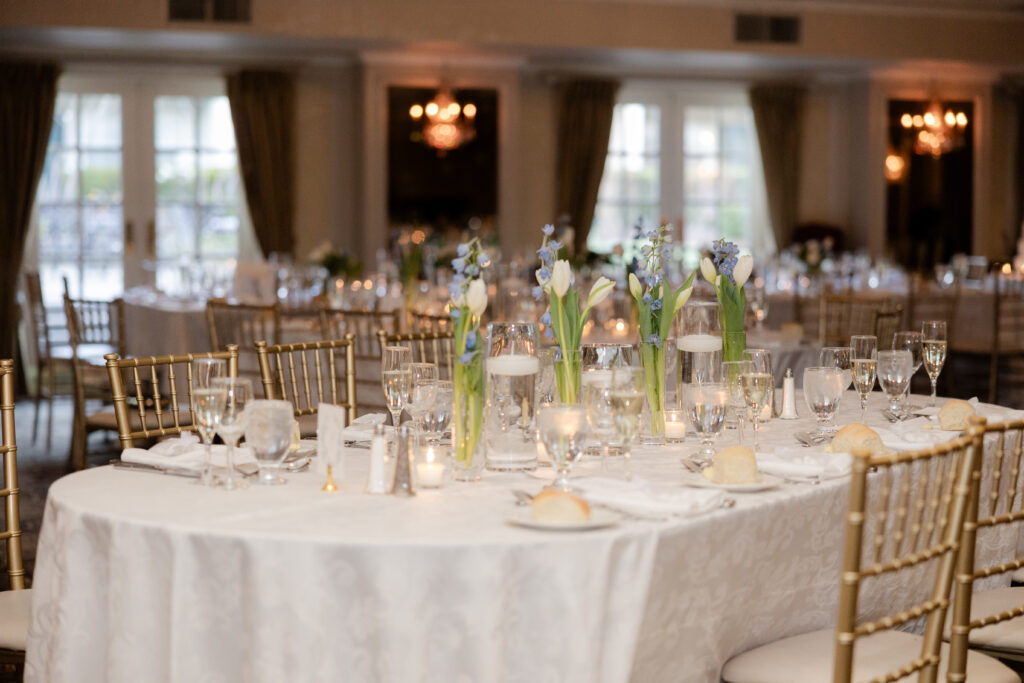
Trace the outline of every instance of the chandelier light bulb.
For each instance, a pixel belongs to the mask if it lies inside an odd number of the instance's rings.
[[[477,111],[476,106],[472,103],[468,103],[463,107],[463,112],[464,116],[470,119],[475,118]]]
[[[938,120],[933,112],[930,111],[925,113],[924,118],[924,123],[929,127],[933,127],[938,124]]]
[[[900,122],[903,127],[908,129],[913,126],[913,118],[909,113],[905,113],[900,117]]]
[[[423,116],[424,110],[422,106],[418,104],[414,104],[409,111],[411,118],[418,120]]]
[[[959,112],[956,116],[956,124],[961,128],[966,126],[968,122],[968,118],[963,112]]]
[[[452,102],[448,105],[447,110],[450,116],[454,118],[458,116],[461,110],[460,105],[456,102]]]
[[[952,126],[956,125],[956,117],[955,113],[951,110],[946,110],[944,117],[945,124],[948,126]]]
[[[913,126],[916,128],[922,128],[924,124],[924,118],[920,115],[914,115],[912,119]]]
[[[439,112],[439,108],[437,103],[431,100],[426,106],[425,110],[428,117],[435,117]]]

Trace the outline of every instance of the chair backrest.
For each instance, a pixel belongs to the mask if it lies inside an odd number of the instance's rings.
[[[898,329],[903,307],[888,300],[862,296],[826,293],[820,298],[819,325],[819,341],[824,346],[847,346],[852,335],[877,334],[878,316],[885,313],[895,313],[894,319],[896,326],[893,330]],[[887,348],[891,345],[892,337],[890,333],[886,347],[883,337],[879,336],[879,348]]]
[[[947,322],[947,340],[951,348],[953,344],[953,335],[957,313],[961,296],[961,283],[959,279],[950,287],[946,289],[938,289],[916,273],[911,277],[911,288],[906,300],[905,311],[908,325],[902,329],[913,330],[921,330],[923,321],[934,320],[943,320]]]
[[[1018,532],[1024,517],[1024,491],[1021,480],[1024,449],[1024,420],[987,424],[984,418],[975,417],[971,423],[984,433],[995,436],[994,451],[973,463],[969,497],[956,576],[956,591],[953,608],[951,635],[950,675],[965,674],[967,649],[970,630],[998,623],[1024,615],[1024,603],[1012,604],[1000,604],[1000,611],[992,614],[981,614],[971,619],[971,609],[975,581],[1008,573],[1024,567],[1024,552],[1017,550],[1011,560],[994,564],[981,562],[977,550],[977,539],[979,530],[1015,525]]]
[[[42,362],[51,358],[53,341],[52,333],[43,299],[40,276],[38,272],[24,272],[24,284],[29,321],[36,339],[36,349],[37,359]]]
[[[266,305],[235,303],[220,299],[212,299],[207,302],[206,315],[211,348],[217,351],[225,350],[228,345],[236,345],[242,353],[248,352],[254,353],[256,340],[268,340],[272,343],[277,343],[280,336],[280,312],[277,304]]]
[[[22,557],[17,460],[17,450],[15,428],[15,390],[14,361],[9,359],[0,360],[0,426],[2,426],[2,443],[0,449],[3,460],[3,487],[0,491],[0,498],[5,499],[5,524],[0,534],[6,545],[7,569],[11,589],[25,589]]]
[[[326,308],[321,311],[321,334],[323,339],[341,339],[350,333],[354,335],[355,381],[359,389],[361,410],[377,411],[386,409],[381,382],[381,369],[380,360],[382,351],[379,342],[378,331],[383,330],[389,334],[397,334],[401,331],[400,320],[401,312],[397,310],[388,312],[357,310],[350,311]]]
[[[874,334],[877,338],[877,345],[879,349],[888,349],[892,347],[893,339],[895,334],[900,328],[903,315],[902,307],[898,304],[889,309],[874,311],[872,329]]]
[[[454,360],[454,333],[450,331],[446,333],[392,334],[387,334],[382,331],[378,333],[381,356],[378,360],[382,362],[383,350],[388,345],[400,345],[410,347],[413,362],[427,362],[436,364],[438,368],[438,378],[442,380],[451,380]]]
[[[453,331],[452,321],[451,317],[447,315],[443,315],[412,312],[412,332],[424,334],[429,333],[446,333],[451,334]]]
[[[881,630],[891,629],[923,617],[926,628],[919,655],[900,669],[903,676],[922,671],[920,680],[935,680],[944,624],[969,493],[968,482],[974,460],[980,456],[980,429],[972,428],[968,435],[926,450],[873,456],[864,451],[854,453],[841,572],[833,683],[851,683],[855,640]],[[858,614],[858,598],[867,580],[897,580],[896,574],[929,595],[924,599],[914,590],[900,591],[885,606],[887,616]],[[893,672],[886,680],[901,678]],[[869,476],[872,467],[879,471]]]
[[[227,360],[228,376],[235,377],[238,372],[238,348],[230,344],[225,351],[128,358],[122,358],[117,354],[104,355],[120,441],[123,448],[132,448],[135,439],[148,439],[175,435],[196,429],[191,398],[193,386],[192,361],[201,358],[211,358]],[[182,411],[188,415],[183,420]]]
[[[319,403],[328,403],[346,407],[350,424],[356,417],[356,396],[354,340],[350,333],[343,339],[268,346],[265,341],[257,341],[256,348],[264,394],[267,399],[281,399],[291,401],[296,417],[317,414]]]
[[[79,299],[73,299],[65,288],[64,299],[72,357],[77,360],[81,356],[80,349],[81,345],[95,345],[108,346],[114,352],[122,356],[126,354],[125,313],[123,299],[119,298],[110,301]]]

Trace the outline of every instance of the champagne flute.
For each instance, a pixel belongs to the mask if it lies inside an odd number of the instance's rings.
[[[289,450],[292,434],[293,410],[291,403],[286,400],[253,400],[247,408],[244,432],[247,444],[252,448],[258,462],[259,472],[256,482],[262,485],[275,485],[288,483],[279,474],[280,465]]]
[[[912,353],[912,368],[910,381],[923,364],[923,353],[922,336],[921,332],[913,331],[899,331],[894,335],[893,344],[893,350],[906,350]],[[911,391],[911,381],[907,382],[907,394],[909,399]],[[913,409],[912,406],[907,409]]]
[[[773,375],[767,372],[749,372],[741,375],[741,384],[746,405],[751,410],[754,436],[754,451],[758,450],[759,419],[761,412],[768,403],[770,392],[773,387]]]
[[[616,431],[616,423],[611,401],[611,382],[591,381],[583,386],[584,402],[589,430],[591,434],[597,438],[600,447],[602,471],[607,474],[610,470],[609,461],[609,444]]]
[[[550,404],[541,407],[537,413],[538,433],[550,459],[556,469],[556,477],[548,487],[565,491],[572,491],[568,478],[571,466],[583,452],[586,429],[586,415],[583,407],[577,404]]]
[[[830,438],[834,432],[832,423],[846,385],[843,371],[833,366],[805,367],[803,375],[803,392],[806,405],[817,417],[817,428],[811,437],[814,442],[824,441]]]
[[[408,372],[407,393],[404,398],[404,407],[409,412],[418,433],[423,433],[422,421],[425,414],[431,408],[437,393],[438,369],[436,364],[427,362],[407,363],[404,367]]]
[[[879,351],[877,355],[877,374],[879,383],[889,398],[889,410],[896,418],[901,420],[905,418],[906,412],[903,400],[907,392],[914,369],[912,352],[907,350],[895,350],[891,351]]]
[[[947,321],[931,320],[922,322],[922,331],[923,359],[925,368],[931,383],[931,395],[930,406],[934,407],[936,403],[937,380],[943,368],[947,353]]]
[[[715,452],[713,447],[714,441],[724,425],[726,407],[729,400],[729,390],[724,383],[695,383],[688,386],[685,393],[685,402],[688,419],[695,432],[701,436],[702,448],[690,458],[702,467],[708,465]]]
[[[624,478],[631,479],[629,468],[631,455],[631,443],[638,433],[645,398],[643,369],[638,367],[620,367],[612,369],[611,386],[609,397],[617,434],[620,438],[623,459]]]
[[[234,478],[234,452],[238,442],[244,432],[245,426],[245,408],[252,399],[252,387],[249,379],[228,377],[213,379],[213,386],[225,392],[225,403],[217,431],[227,446],[226,455],[226,462],[227,472],[224,479],[220,482],[220,486],[227,490],[247,488],[247,484],[243,480]]]
[[[386,404],[392,418],[392,423],[395,427],[399,426],[402,412],[410,381],[410,373],[406,367],[411,360],[411,349],[404,346],[394,345],[396,346],[386,346],[382,358],[382,383]]]
[[[738,433],[738,443],[742,446],[744,423],[746,412],[746,406],[741,379],[742,375],[751,371],[751,365],[749,359],[739,361],[727,361],[722,363],[724,380],[728,391],[728,406],[734,411]]]
[[[854,384],[859,394],[862,415],[861,421],[865,421],[868,396],[873,389],[876,380],[877,362],[877,337],[873,335],[853,335],[851,339],[851,362]]]
[[[214,482],[212,472],[212,441],[223,410],[226,396],[224,390],[213,388],[213,378],[227,376],[227,366],[224,359],[198,358],[192,361],[191,404],[194,423],[206,447],[202,471],[199,481],[201,485],[212,486]]]

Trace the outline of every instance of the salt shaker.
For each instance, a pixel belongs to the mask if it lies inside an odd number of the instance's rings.
[[[386,481],[387,467],[386,457],[387,453],[387,441],[383,424],[377,424],[374,429],[374,433],[371,439],[369,472],[367,480],[366,493],[373,494],[381,494],[388,493],[389,489]]]
[[[784,378],[783,385],[783,397],[782,401],[783,405],[782,412],[779,419],[796,419],[799,417],[796,411],[795,390],[795,380],[792,368],[787,368]]]
[[[410,443],[411,433],[408,425],[402,425],[396,429],[397,435],[397,454],[394,472],[394,478],[391,490],[391,495],[397,497],[410,497],[416,495],[412,482],[410,456]]]

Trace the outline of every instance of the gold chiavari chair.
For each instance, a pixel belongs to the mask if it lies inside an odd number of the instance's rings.
[[[291,401],[303,435],[316,433],[315,417],[321,402],[345,407],[349,424],[355,419],[357,406],[356,395],[354,341],[353,334],[348,334],[343,339],[268,346],[265,341],[257,341],[256,346],[264,394],[267,399],[281,399]]]
[[[446,333],[451,334],[453,330],[451,317],[447,315],[443,315],[412,312],[412,332],[424,334],[431,333]]]
[[[437,365],[439,379],[451,381],[454,358],[454,339],[453,332],[428,334],[387,334],[382,331],[378,333],[382,357],[378,360],[382,362],[383,350],[387,345],[401,345],[411,348],[412,362],[429,362]]]
[[[227,361],[228,376],[235,377],[238,372],[238,347],[229,344],[226,351],[129,358],[122,358],[115,354],[105,355],[116,425],[122,448],[131,448],[136,440],[147,440],[177,435],[195,428],[191,400],[193,384],[192,361],[199,358],[215,358]]]
[[[360,401],[360,410],[370,412],[385,411],[386,407],[381,384],[381,349],[377,332],[383,330],[389,334],[397,334],[401,332],[401,311],[397,310],[389,312],[377,311],[350,311],[326,308],[321,311],[321,335],[323,339],[341,339],[350,333],[354,335],[355,379],[359,391]]]
[[[46,384],[45,396],[47,400],[48,414],[46,429],[46,449],[50,449],[53,415],[53,401],[58,392],[58,373],[70,373],[71,347],[67,337],[67,327],[55,326],[51,324],[43,299],[40,275],[36,272],[25,272],[24,283],[29,322],[36,339],[35,352],[35,382],[32,442],[37,438],[40,405],[44,394],[44,376]]]
[[[979,531],[1008,527],[1019,530],[1024,519],[1024,491],[1021,479],[1024,448],[1024,419],[988,425],[983,418],[973,418],[974,424],[985,433],[995,435],[994,452],[983,461],[973,463],[970,491],[956,576],[956,590],[952,612],[952,625],[945,637],[951,641],[950,682],[966,681],[966,651],[970,648],[1001,659],[1024,662],[1024,587],[1012,586],[982,591],[976,590],[975,581],[1009,574],[1024,567],[1024,553],[1018,550],[1012,560],[990,565],[979,561],[977,543]]]
[[[879,321],[882,321],[882,334],[879,338],[879,348],[888,348],[892,342],[892,336],[898,328],[902,315],[902,305],[885,299],[867,298],[851,295],[825,293],[820,299],[819,324],[819,340],[823,346],[847,346],[852,335],[867,334],[878,334]],[[884,342],[887,325],[894,321],[895,326]]]
[[[258,377],[259,369],[255,351],[255,341],[260,340],[268,340],[272,345],[281,342],[281,312],[278,304],[265,305],[229,302],[223,299],[212,299],[207,302],[206,315],[211,348],[216,351],[223,351],[230,345],[236,345],[239,350],[239,371],[241,376]]]
[[[872,456],[863,450],[854,454],[845,526],[836,627],[788,637],[736,656],[724,666],[721,678],[729,683],[803,683],[908,680],[916,672],[918,681],[933,683],[944,678],[949,648],[941,639],[968,500],[970,474],[981,449],[981,428],[972,427],[969,434],[937,447],[920,451]],[[1010,683],[1019,680],[1013,672],[996,660],[973,652],[967,662],[971,682]],[[874,614],[874,610],[859,611],[861,599],[868,589],[884,590],[888,598],[879,608],[885,615]],[[918,619],[924,620],[923,636],[896,630]]]
[[[897,305],[894,308],[886,310],[876,310],[873,315],[873,322],[871,328],[878,341],[878,349],[890,349],[893,343],[893,339],[896,333],[900,329],[901,321],[903,316],[901,306]],[[846,342],[849,343],[849,337]]]
[[[9,590],[0,591],[0,679],[21,680],[26,647],[31,605],[31,590],[26,588],[22,555],[16,437],[15,431],[14,362],[8,359],[0,361],[0,425],[2,429],[2,441],[0,451],[3,461],[3,487],[0,491],[0,496],[5,502],[5,524],[0,536],[5,542]]]

